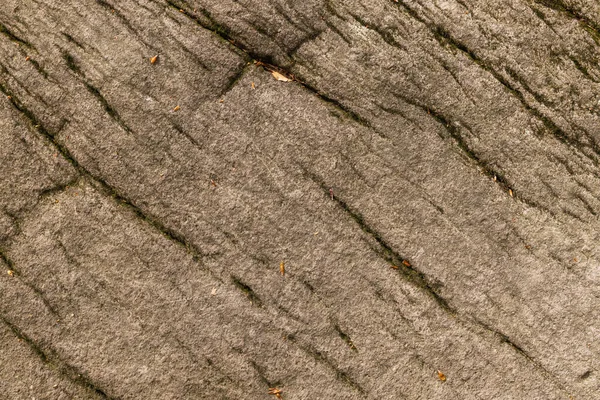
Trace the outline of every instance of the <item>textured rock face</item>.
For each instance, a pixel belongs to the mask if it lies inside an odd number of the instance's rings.
[[[352,1],[176,0],[2,0],[0,14],[0,399],[584,399],[599,398],[600,226],[600,6],[594,1],[542,0],[360,0]]]

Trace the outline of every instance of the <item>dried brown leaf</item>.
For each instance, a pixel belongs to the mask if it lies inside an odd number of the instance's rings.
[[[439,369],[437,372],[439,380],[443,382],[447,381],[446,380],[446,377],[444,373],[442,373]]]
[[[285,82],[290,81],[292,80],[276,71],[271,71],[272,74],[275,79],[279,81],[283,81]]]

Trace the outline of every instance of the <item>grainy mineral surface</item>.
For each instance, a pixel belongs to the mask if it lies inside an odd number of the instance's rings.
[[[0,399],[308,399],[507,400],[600,399],[600,5],[591,0],[4,0],[0,4]]]

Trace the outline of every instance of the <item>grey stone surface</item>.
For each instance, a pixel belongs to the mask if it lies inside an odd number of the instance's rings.
[[[5,0],[0,8],[0,332],[0,398],[199,399],[269,399],[276,387],[282,399],[599,399],[599,220],[600,201],[599,84],[600,7],[594,2],[552,0],[454,1],[214,1],[140,0],[108,1]]]

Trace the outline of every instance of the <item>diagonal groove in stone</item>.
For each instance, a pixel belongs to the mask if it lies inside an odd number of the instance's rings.
[[[120,397],[114,397],[109,395],[88,377],[83,374],[75,367],[69,364],[60,358],[53,349],[45,349],[26,334],[22,330],[7,319],[4,315],[0,314],[0,321],[6,325],[16,337],[26,343],[34,354],[36,354],[42,362],[58,372],[67,379],[73,383],[85,389],[91,394],[107,400],[118,400]]]
[[[475,140],[471,137],[470,132],[471,132],[469,126],[464,124],[461,126],[457,125],[461,118],[461,116],[456,114],[438,102],[431,102],[428,100],[424,100],[425,106],[420,107],[422,111],[424,111],[431,115],[437,121],[429,120],[427,126],[437,125],[436,121],[444,126],[447,131],[449,125],[451,125],[451,129],[456,128],[456,130],[449,130],[448,134],[440,127],[435,129],[443,138],[449,144],[453,144],[461,150],[472,160],[479,166],[482,167],[488,176],[494,175],[494,169],[486,170],[485,169],[486,166],[497,168],[504,168],[502,163],[500,167],[493,161],[487,161],[490,160],[487,155],[490,154],[487,150],[483,150],[484,148],[487,149],[487,147],[480,147]],[[394,235],[391,235],[390,231],[384,228],[387,225],[378,225],[375,221],[371,221],[372,214],[365,209],[363,209],[359,203],[354,203],[351,197],[347,198],[340,193],[343,199],[338,199],[336,195],[329,204],[335,209],[340,207],[361,226],[362,232],[357,229],[352,229],[353,222],[350,222],[350,230],[353,231],[355,236],[358,232],[358,236],[362,236],[361,241],[365,239],[370,245],[372,250],[379,254],[384,259],[386,259],[386,262],[397,260],[394,264],[399,264],[398,266],[404,269],[402,261],[406,261],[409,265],[411,263],[399,254],[403,251],[396,251],[389,243],[393,244],[398,237]],[[499,318],[498,320],[492,317],[492,319],[488,319],[487,314],[479,314],[480,311],[474,311],[475,315],[480,316],[484,322],[482,323],[474,323],[474,321],[468,317],[468,314],[464,311],[463,317],[459,318],[460,322],[467,325],[471,325],[471,330],[476,325],[491,324],[491,326],[500,326],[503,331],[505,331],[516,340],[516,342],[512,342],[509,337],[505,335],[501,332],[493,329],[494,328],[486,328],[486,331],[491,333],[484,332],[484,329],[478,329],[477,332],[482,336],[486,338],[483,342],[488,341],[488,345],[491,342],[496,343],[496,338],[502,342],[506,343],[512,347],[512,349],[522,356],[534,362],[537,359],[546,366],[550,365],[547,360],[544,356],[545,353],[538,348],[535,342],[531,342],[522,335],[519,330],[513,330],[513,327],[508,328],[506,324],[506,315]],[[87,157],[83,159],[83,154],[80,160],[84,167],[90,170],[91,174],[90,175],[81,175],[84,177],[83,180],[86,184],[91,180],[93,185],[100,188],[104,188],[101,193],[108,194],[112,196],[118,200],[117,196],[110,192],[110,189],[103,187],[101,183],[95,180],[94,181],[95,177],[91,175],[94,174],[100,177],[108,180],[111,184],[115,184],[117,189],[122,191],[129,196],[132,196],[131,200],[136,203],[140,204],[142,211],[146,212],[158,209],[152,208],[146,205],[146,203],[141,201],[138,196],[133,194],[135,192],[130,192],[128,188],[119,183],[118,184],[109,177],[113,175],[106,175],[104,172],[104,167],[100,168],[95,167],[93,163],[87,163]],[[564,121],[553,112],[549,111],[540,104],[536,105],[536,102],[532,103],[532,98],[522,84],[518,84],[518,79],[513,76],[507,75],[505,71],[499,66],[486,56],[482,52],[480,55],[476,45],[473,49],[478,53],[474,56],[479,56],[483,57],[485,61],[489,63],[491,67],[496,69],[504,79],[507,79],[509,84],[513,86],[518,91],[524,95],[524,99],[535,107],[540,107],[539,110],[545,113],[553,118],[559,118],[555,121],[563,126]],[[159,217],[159,219],[164,218],[163,220],[167,227],[174,227],[175,231],[181,229],[184,234],[178,239],[183,242],[188,239],[194,240],[195,236],[188,230],[178,223],[169,217],[162,211],[154,211]],[[267,64],[268,59],[270,55],[261,55],[265,59],[261,61],[257,59],[244,57],[242,53],[242,60],[254,61],[261,64],[268,70],[278,70],[283,72],[288,76],[294,76],[289,72],[287,72],[275,65],[271,64]],[[72,147],[65,142],[60,139],[58,133],[61,129],[51,128],[53,132],[50,133],[52,138],[56,138],[56,143],[52,142],[56,145],[62,145],[69,148],[67,150],[74,153],[77,158],[81,157],[78,155],[84,153],[79,153],[79,147]],[[333,96],[338,99],[343,103],[348,102],[351,107],[357,110],[361,113],[363,109],[360,102],[356,102],[350,98],[346,97],[342,92],[333,91]],[[482,77],[488,84],[492,83],[491,84],[495,91],[502,94],[502,87],[499,85],[495,85],[490,80],[490,77],[487,77],[485,73],[481,74],[477,74],[477,68],[470,68],[470,71],[472,71],[478,76]],[[463,313],[463,306],[468,303],[463,303],[461,298],[458,300],[454,297],[448,297],[446,304],[450,301],[450,309],[453,305]],[[26,96],[27,98],[22,98],[26,105],[34,111],[37,115],[41,119],[45,121],[46,117],[42,117],[42,109],[40,109],[27,99],[30,97]],[[259,291],[261,296],[265,302],[264,306],[269,308],[273,305],[277,306],[277,303],[281,301],[281,300],[274,297],[270,298],[268,295],[263,297],[263,292]],[[448,43],[444,41],[445,45],[444,46],[450,50],[452,54],[461,59],[461,65],[470,64],[469,60],[457,51],[448,47]],[[428,277],[432,280],[428,281],[423,281],[427,284],[428,282],[432,284],[431,285],[434,291],[445,294],[452,292],[447,292],[444,288],[440,289],[435,283],[435,272],[434,274]],[[525,367],[528,363],[516,356],[517,355],[512,355],[512,351],[506,346],[503,345],[494,347],[501,347],[507,349],[502,351],[505,355],[510,354],[512,359],[520,360],[519,364]],[[519,110],[519,106],[518,102],[513,100],[511,101],[509,93],[505,93],[502,97],[504,101],[509,101],[512,110]],[[330,358],[337,364],[345,371],[350,371],[354,374],[355,369],[347,369],[347,365],[345,364],[345,360],[340,361],[335,357]],[[306,73],[309,78],[309,82],[314,82],[315,88],[326,88],[326,86],[322,86],[320,82],[314,77],[312,73]],[[580,140],[585,139],[580,136],[574,137],[575,133],[565,123],[565,128],[567,133],[573,138]],[[360,381],[358,382],[364,383],[366,388],[372,388],[368,380],[360,376],[357,372],[356,377]],[[13,88],[18,92],[22,91],[19,84],[10,80],[6,83]],[[441,56],[444,56],[443,48],[438,48],[437,43],[433,40],[434,47],[433,52],[438,52],[442,53]],[[182,21],[186,22],[190,22],[190,26],[192,21],[183,21],[187,18],[182,14],[180,16],[178,11],[178,18],[177,19],[181,26],[183,25]],[[507,191],[508,187],[503,185],[507,185],[504,179],[500,176],[500,182],[496,182],[502,188]],[[422,269],[422,271],[427,272],[429,271],[428,267],[424,265],[420,265],[417,263],[416,269]],[[327,184],[335,182],[323,182],[321,190],[327,194]],[[525,112],[518,111],[520,116],[525,116],[529,121],[534,120],[535,119],[525,115],[527,113]],[[426,296],[419,296],[422,301],[418,304],[423,304],[422,299],[425,298],[426,299],[425,304],[431,304],[428,300],[432,300]],[[573,154],[571,149],[566,146],[559,146],[568,153]],[[205,32],[200,32],[200,28],[196,30],[196,37],[204,36]],[[371,39],[376,38],[379,46],[384,46],[386,45],[377,39],[373,33],[371,36],[370,34]],[[424,120],[428,119],[428,116],[424,115],[423,116],[421,112],[417,112],[413,115],[419,114],[419,117]],[[319,351],[323,351],[326,356],[328,356],[327,349],[322,349],[319,345],[317,348]],[[86,95],[86,97],[94,107],[94,99]],[[593,157],[595,157],[590,150],[586,148],[585,152]],[[233,79],[232,83],[228,89],[234,87],[237,79]],[[438,309],[436,314],[441,315],[444,319],[444,313]],[[471,178],[475,175],[472,174],[474,168],[469,171],[469,178]],[[500,207],[506,207],[509,202],[500,203]],[[35,125],[36,119],[35,121],[36,116],[33,115],[34,119],[30,119],[31,123]],[[299,341],[300,345],[303,345],[311,341]],[[283,65],[287,65],[290,64],[286,61],[281,61],[280,64]],[[84,86],[78,85],[79,89],[84,89],[80,91],[85,92],[85,91]],[[425,307],[428,308],[433,307],[433,311],[438,307],[431,305]],[[384,31],[378,32],[381,36],[382,32],[385,34],[387,28],[384,28]],[[329,175],[325,175],[322,179],[330,179]],[[295,79],[297,84],[302,85],[299,79]],[[534,121],[535,126],[539,126],[543,125]],[[124,116],[128,116],[125,112],[125,107],[122,112]],[[454,35],[455,33],[454,28],[449,28]],[[456,32],[457,38],[462,38],[462,36]],[[411,284],[407,286],[410,291],[413,285]],[[102,84],[98,84],[98,86],[101,90],[103,88]],[[297,93],[299,88],[291,88]],[[559,144],[558,141],[548,140],[551,142],[555,142],[555,144]],[[137,229],[142,228],[146,228],[139,224]],[[252,285],[255,283],[251,280],[247,282]],[[357,333],[356,339],[360,341],[360,337]],[[339,215],[345,220],[344,213]],[[313,93],[318,93],[317,90],[319,89],[314,89]],[[250,308],[246,305],[243,306],[247,310]],[[411,20],[404,15],[403,14],[404,19]],[[532,356],[530,356],[525,350],[526,348]],[[245,63],[240,63],[239,66],[244,66]],[[317,73],[320,69],[320,67],[316,67]],[[233,74],[234,71],[231,70],[228,74]],[[29,328],[25,326],[21,327],[27,330]],[[340,336],[344,341],[344,337],[341,333]],[[125,12],[128,9],[126,8],[121,9]],[[342,41],[340,41],[334,37],[334,38],[338,43]],[[563,382],[570,382],[567,378]],[[333,111],[333,107],[330,107],[330,111],[334,112]],[[27,109],[22,109],[21,112],[27,111]],[[454,160],[457,158],[452,155],[452,159]],[[533,370],[533,368],[527,367],[528,370]],[[511,211],[515,209],[514,207],[510,207]],[[143,216],[137,215],[137,217],[145,218]],[[280,312],[276,312],[281,316],[283,314]],[[228,42],[234,47],[237,47],[230,42]],[[443,59],[448,59],[447,54]],[[305,91],[304,96],[305,96],[309,93]],[[367,223],[372,223],[372,226],[367,225]],[[380,27],[376,27],[377,30],[380,31]],[[328,37],[324,39],[332,39],[332,37]],[[518,67],[515,71],[521,71]],[[399,271],[404,275],[405,271]],[[390,292],[393,293],[395,289],[390,290]],[[351,329],[350,332],[354,333],[355,331]],[[384,229],[379,232],[376,231],[380,229]],[[366,234],[370,236],[367,240]],[[255,46],[251,46],[255,49],[258,48]],[[445,152],[444,157],[449,153]],[[491,187],[492,185],[487,184],[485,185]],[[93,83],[98,83],[95,79]],[[218,94],[218,90],[213,94]],[[363,231],[366,235],[361,235]],[[407,273],[408,274],[412,273],[409,270]],[[285,319],[280,319],[280,321],[285,321]],[[259,358],[257,358],[257,362],[260,362]],[[564,377],[562,373],[561,373],[560,377]],[[361,225],[361,224],[365,226],[366,230]],[[8,43],[8,41],[6,41],[8,44],[12,45],[12,43]],[[468,41],[466,42],[469,44],[472,42]],[[467,52],[470,49],[465,48]],[[298,58],[298,62],[302,61],[296,56]],[[290,67],[292,71],[295,68]],[[342,109],[338,106],[335,106],[339,109]],[[361,117],[355,114],[357,118]],[[486,162],[489,162],[489,165],[486,165]],[[46,342],[42,341],[40,342],[43,344]],[[450,379],[452,380],[450,373],[449,375]],[[136,127],[135,123],[132,128]],[[343,108],[343,104],[339,105]],[[401,110],[405,110],[404,106]],[[348,112],[352,112],[350,108]],[[375,124],[375,120],[373,120],[373,124]],[[269,293],[265,289],[265,293]],[[340,326],[348,326],[343,324]],[[274,378],[273,381],[278,382]],[[166,11],[171,12],[171,9]],[[47,128],[51,125],[46,125]],[[403,283],[402,287],[403,286],[407,287]],[[324,99],[320,96],[322,100],[326,100]],[[369,252],[367,249],[367,256]],[[390,271],[385,270],[386,273]],[[300,54],[303,55],[304,51]],[[464,167],[461,171],[465,170]],[[400,272],[398,271],[392,271],[393,272]],[[129,15],[126,12],[125,15]],[[381,25],[385,27],[387,25]],[[575,69],[573,72],[577,72]],[[289,84],[287,88],[290,88]],[[17,98],[17,104],[19,101]],[[323,106],[327,106],[324,103]],[[368,122],[367,124],[364,126],[368,126]],[[435,148],[439,148],[439,144],[438,146]],[[385,203],[379,203],[384,205]],[[362,214],[364,211],[364,217]],[[170,240],[176,240],[175,238]],[[390,241],[388,243],[386,239]],[[408,269],[414,269],[414,267]],[[224,281],[227,281],[226,277]],[[284,310],[282,307],[280,310]],[[262,312],[260,309],[258,312]],[[361,353],[363,348],[361,347]],[[582,371],[586,371],[583,368]],[[228,20],[222,20],[225,21],[230,21]],[[419,29],[422,31],[420,26]],[[89,76],[92,77],[91,73]],[[372,115],[370,114],[364,114],[367,115]],[[119,9],[121,6],[119,4]],[[237,31],[235,31],[237,36]],[[77,55],[79,53],[74,53]],[[34,73],[36,71],[31,71]],[[37,128],[39,129],[39,124]],[[495,196],[496,199],[498,196]],[[523,234],[526,236],[526,233]],[[258,286],[255,288],[258,289]],[[233,23],[231,26],[233,27]],[[187,27],[189,30],[189,26]],[[60,55],[58,58],[60,59]],[[83,61],[83,57],[81,60]],[[532,86],[535,88],[536,86]],[[40,114],[36,113],[40,112]],[[468,122],[470,123],[470,119]],[[40,129],[44,129],[43,127]],[[452,138],[452,140],[448,139]],[[183,245],[185,246],[185,242]],[[520,346],[524,346],[524,348]],[[100,99],[97,100],[101,101]]]
[[[0,259],[7,265],[13,276],[17,278],[26,286],[33,291],[36,295],[43,303],[50,313],[57,317],[61,318],[58,312],[57,312],[46,297],[43,291],[33,284],[23,279],[21,271],[17,268],[13,261],[6,255],[4,250],[0,249]]]
[[[490,326],[472,315],[466,317],[472,322],[491,333],[503,343],[505,343],[511,347],[515,352],[524,358],[543,374],[545,376],[551,380],[557,387],[564,391],[566,391],[565,387],[557,376],[548,370],[538,361],[529,354],[520,346],[510,339],[510,337],[498,330]]]
[[[484,174],[494,182],[504,193],[517,200],[531,207],[536,208],[550,215],[555,218],[551,210],[535,201],[524,196],[513,188],[506,177],[502,173],[491,166],[474,151],[461,134],[459,129],[440,112],[417,101],[401,95],[396,94],[395,96],[404,102],[420,109],[435,120],[444,127],[457,146],[467,158],[473,161]]]
[[[413,267],[410,261],[405,257],[396,252],[383,238],[379,233],[366,223],[361,215],[350,207],[347,203],[337,196],[333,195],[333,199],[342,210],[358,225],[360,229],[370,237],[375,240],[378,246],[372,246],[372,250],[378,254],[383,259],[391,265],[408,281],[429,295],[443,310],[452,315],[456,314],[456,310],[434,289],[429,279],[424,273]],[[319,176],[303,167],[302,166],[304,176],[319,186],[327,196],[331,196],[328,185]]]
[[[342,382],[348,385],[354,389],[363,396],[367,394],[366,390],[357,382],[353,379],[345,372],[338,367],[332,360],[320,351],[316,349],[310,344],[302,344],[298,343],[297,339],[292,335],[287,335],[287,339],[291,342],[295,344],[306,353],[312,356],[314,359],[327,366],[336,374],[336,378]]]
[[[597,41],[600,37],[600,26],[594,21],[587,17],[580,11],[568,5],[562,0],[534,0],[535,3],[543,5],[545,7],[564,14],[581,24],[586,31],[591,35],[593,39]]]
[[[431,283],[431,279],[412,265],[410,261],[395,251],[382,237],[379,233],[366,223],[362,216],[336,195],[332,198],[337,204],[359,227],[365,233],[377,242],[379,247],[372,246],[372,250],[388,263],[396,268],[405,279],[431,297],[441,309],[453,317],[458,317],[459,321],[464,324],[479,327],[492,334],[502,342],[507,344],[519,355],[526,359],[533,367],[541,372],[544,376],[551,377],[554,384],[562,390],[565,390],[563,385],[556,376],[546,369],[523,349],[498,329],[493,328],[472,315],[464,315],[454,306],[438,293]],[[326,197],[331,197],[330,187],[316,174],[300,166],[305,176],[319,186]]]
[[[18,100],[8,88],[0,83],[0,91],[10,99],[11,104],[29,120],[34,129],[52,144],[57,150],[61,156],[69,162],[81,176],[87,178],[98,186],[104,194],[114,198],[117,203],[127,206],[135,215],[159,231],[166,237],[184,248],[193,255],[195,260],[198,261],[204,257],[210,256],[188,241],[179,233],[165,225],[155,217],[146,213],[116,189],[103,179],[91,172],[79,163],[66,146],[59,142],[53,133],[49,132],[42,124],[40,120],[24,105]]]
[[[373,129],[369,122],[347,106],[343,104],[339,101],[323,93],[316,88],[308,84],[300,77],[296,76],[288,70],[276,64],[271,58],[266,59],[234,39],[226,28],[219,24],[212,18],[208,12],[203,11],[203,18],[199,17],[193,12],[183,8],[172,0],[166,0],[167,4],[185,15],[204,29],[210,31],[223,40],[230,46],[248,62],[253,62],[258,65],[262,66],[269,71],[276,71],[288,77],[314,94],[323,101],[331,105],[356,122],[366,127]]]
[[[0,34],[4,35],[10,40],[17,44],[22,45],[28,48],[35,49],[33,45],[15,34],[5,25],[0,22]]]
[[[437,122],[443,126],[450,136],[455,142],[458,148],[462,151],[464,155],[475,163],[483,172],[487,176],[499,185],[504,192],[514,192],[504,176],[498,171],[491,167],[486,161],[482,160],[474,150],[468,144],[461,134],[459,129],[444,115],[440,112],[428,106],[424,105],[417,101],[402,95],[396,94],[395,96],[405,102],[421,110],[431,117]]]
[[[549,118],[536,108],[529,104],[522,93],[517,89],[492,67],[479,57],[473,50],[469,49],[466,45],[455,38],[446,30],[442,27],[429,22],[420,16],[416,11],[406,4],[403,0],[394,1],[395,5],[404,10],[413,18],[427,27],[441,45],[446,44],[466,55],[471,61],[490,74],[511,94],[521,103],[524,109],[542,123],[549,132],[557,139],[564,144],[572,148],[577,150],[588,158],[597,166],[599,159],[590,157],[582,148],[590,148],[596,155],[600,156],[600,146],[592,144],[586,144],[572,138]]]
[[[354,121],[374,131],[383,138],[388,138],[374,128],[371,123],[353,110],[336,99],[324,94],[287,70],[274,64],[272,60],[262,59],[250,49],[235,40],[226,28],[220,25],[212,18],[208,12],[204,11],[203,15],[206,21],[196,15],[191,11],[187,10],[173,0],[166,0],[167,4],[181,12],[194,21],[203,28],[212,32],[244,55],[246,59],[263,66],[268,70],[274,70],[282,73],[316,95],[322,100],[338,109]],[[586,145],[572,138],[541,112],[527,103],[522,93],[516,89],[491,67],[486,64],[472,51],[452,37],[441,27],[436,27],[419,16],[418,13],[402,2],[394,3],[406,10],[410,16],[427,26],[441,44],[448,43],[453,47],[465,54],[475,63],[493,76],[497,80],[512,94],[521,102],[525,109],[541,121],[552,134],[563,143],[579,151],[595,163],[598,162],[582,151],[581,147],[591,147],[596,154],[600,155],[600,148],[596,149],[595,146]],[[465,153],[470,157],[474,155],[478,165],[482,166],[487,175],[492,178],[496,177],[495,181],[508,193],[515,192],[502,180],[502,176],[499,172],[494,173],[473,151],[469,150]],[[534,201],[520,197],[522,202],[531,206],[545,210],[543,206]],[[459,146],[464,150],[464,141],[453,135]],[[378,31],[378,34],[386,36],[386,34]]]
[[[150,49],[152,49],[155,53],[157,50],[155,47],[143,39],[140,34],[127,19],[122,13],[111,4],[105,0],[96,0],[96,3],[108,11],[113,15],[115,15],[128,30],[141,42]]]
[[[87,80],[85,75],[77,63],[73,56],[64,50],[62,50],[63,59],[66,63],[68,68],[75,73],[78,78],[83,84],[91,95],[93,95],[102,106],[105,112],[127,133],[133,133],[133,131],[123,120],[119,114],[103,95],[101,93],[99,89],[94,86]]]
[[[187,252],[191,254],[196,262],[201,263],[202,258],[213,256],[213,254],[205,254],[182,235],[168,227],[154,217],[146,213],[100,177],[90,172],[75,159],[69,150],[56,139],[54,134],[45,129],[38,118],[29,110],[12,94],[8,88],[0,84],[0,91],[10,97],[11,104],[26,117],[39,133],[43,135],[59,152],[65,159],[69,161],[82,177],[86,178],[104,194],[113,198],[116,202],[125,206],[134,213],[137,217],[150,225],[170,240],[185,248]],[[333,365],[331,360],[317,357],[317,361],[334,370],[337,377],[343,382],[363,393],[364,389],[345,373]],[[258,300],[259,307],[263,304],[253,291],[250,295],[246,290],[248,286],[240,281],[236,282],[236,278],[232,276],[232,283],[252,299]],[[214,278],[222,284],[223,280],[210,268],[203,268]],[[314,352],[294,342],[297,347],[308,354],[314,356]],[[283,328],[278,328],[283,333],[288,334]]]
[[[226,95],[232,90],[233,90],[236,85],[243,77],[246,73],[250,64],[245,64],[234,73],[228,81],[223,89],[219,95],[220,99]]]

